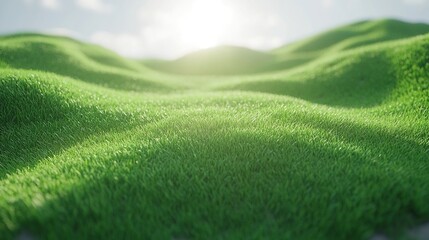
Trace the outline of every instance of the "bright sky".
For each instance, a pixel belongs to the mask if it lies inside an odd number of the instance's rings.
[[[175,58],[191,51],[222,44],[239,45],[261,50],[270,49],[312,34],[340,25],[363,19],[384,18],[396,18],[413,22],[429,22],[429,0],[0,0],[0,34],[19,32],[40,32],[71,36],[82,40],[100,44],[126,56],[140,58],[154,57],[161,58]]]

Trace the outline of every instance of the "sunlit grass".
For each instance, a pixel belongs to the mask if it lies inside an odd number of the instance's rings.
[[[409,228],[429,219],[429,122],[428,117],[429,35],[394,42],[376,43],[326,54],[288,70],[278,67],[278,71],[239,76],[177,76],[156,72],[135,61],[125,59],[98,47],[67,39],[33,35],[19,35],[0,38],[0,179],[0,237],[10,240],[22,234],[43,239],[279,239],[367,239],[378,231],[399,237]]]

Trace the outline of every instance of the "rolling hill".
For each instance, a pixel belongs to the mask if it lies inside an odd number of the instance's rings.
[[[148,71],[143,67],[137,63],[123,58],[112,52],[98,46],[79,42],[69,38],[48,36],[37,34],[16,34],[18,35],[5,36],[0,38],[0,59],[8,66],[14,68],[45,71],[78,79],[82,81],[96,84],[115,89],[142,91],[153,91],[157,90],[162,91],[168,90],[170,87],[162,83],[152,80],[157,77],[148,78]]]
[[[294,67],[301,64],[307,63],[324,56],[372,44],[418,36],[429,32],[429,25],[424,23],[409,23],[394,19],[382,19],[380,20],[371,20],[363,21],[343,26],[297,42],[283,46],[272,51],[278,58],[278,63],[274,65],[271,69],[281,69]]]
[[[225,75],[250,74],[262,71],[276,59],[273,55],[241,47],[231,46],[221,46],[202,50],[186,55],[174,61],[161,61],[163,60],[142,61],[145,65],[154,69],[161,71],[172,73],[188,75]]]
[[[192,53],[173,61],[157,60],[147,60],[142,62],[147,66],[156,70],[171,73],[186,75],[234,75],[251,74],[265,72],[280,71],[301,66],[305,64],[333,54],[373,44],[396,40],[403,39],[429,33],[429,25],[422,23],[409,23],[393,19],[382,19],[363,21],[343,26],[294,43],[283,46],[268,52],[260,52],[253,50],[240,47],[226,46],[218,47],[202,50]]]
[[[408,24],[405,33],[399,27],[387,28],[391,36],[359,42],[363,31],[371,36],[372,27],[406,23],[389,20],[358,22],[349,26],[356,34],[344,36],[338,29],[328,32],[330,42],[323,40],[326,33],[268,53],[262,53],[236,47],[222,47],[189,55],[179,60],[190,64],[188,75],[157,72],[138,61],[126,59],[100,47],[71,39],[33,34],[20,34],[0,37],[0,233],[3,239],[328,239],[369,239],[377,233],[396,239],[413,236],[411,230],[429,220],[429,47],[429,35],[414,36],[423,32],[422,25]],[[277,62],[282,54],[306,54],[310,52],[318,56],[291,68],[278,66],[273,70],[251,75],[248,68],[257,69],[259,58]],[[223,66],[201,70],[200,66],[219,63],[227,53],[232,53],[228,67],[246,56],[252,60],[237,66],[237,72]],[[205,64],[191,65],[197,59]]]
[[[429,25],[424,23],[409,23],[394,19],[382,19],[380,20],[371,20],[363,21],[343,26],[317,35],[292,44],[289,44],[273,50],[274,53],[279,54],[306,53],[317,52],[338,51],[345,50],[382,42],[401,39],[415,36],[425,34],[429,32]]]

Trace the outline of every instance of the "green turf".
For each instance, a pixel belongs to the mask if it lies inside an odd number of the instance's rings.
[[[189,76],[166,74],[154,71],[139,62],[125,59],[99,47],[78,42],[71,39],[29,34],[0,37],[0,201],[0,239],[13,239],[19,236],[44,239],[367,239],[380,232],[399,240],[410,228],[429,221],[429,35],[393,41],[363,41],[360,46],[330,49],[316,58],[289,69],[235,76]],[[370,27],[384,21],[365,22]],[[296,45],[304,46],[308,39]]]

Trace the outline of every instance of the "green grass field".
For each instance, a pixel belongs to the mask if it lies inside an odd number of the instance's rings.
[[[368,239],[379,232],[393,239],[407,239],[409,230],[429,221],[429,34],[429,25],[404,23],[392,19],[362,22],[342,27],[266,53],[228,46],[198,52],[170,62],[157,60],[137,61],[123,58],[103,48],[67,38],[30,34],[21,34],[0,37],[0,239],[123,239]]]

